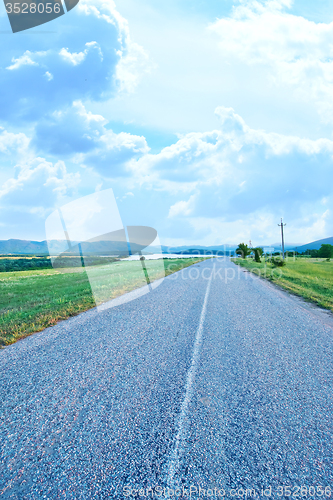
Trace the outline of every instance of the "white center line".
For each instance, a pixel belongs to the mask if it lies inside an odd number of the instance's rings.
[[[187,374],[184,399],[182,403],[178,424],[178,430],[175,441],[175,445],[168,462],[167,475],[167,486],[172,487],[174,482],[174,478],[180,467],[180,462],[187,436],[186,427],[187,429],[186,423],[189,406],[193,395],[193,390],[195,376],[200,355],[200,349],[202,344],[203,330],[203,326],[205,318],[209,293],[213,274],[215,270],[215,263],[209,280],[206,291],[198,328],[196,334],[193,351],[191,365]]]

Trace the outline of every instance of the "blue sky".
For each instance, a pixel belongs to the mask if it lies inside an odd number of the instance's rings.
[[[158,231],[163,245],[212,245],[252,240],[254,244],[266,245],[279,240],[278,222],[282,216],[286,223],[286,242],[303,243],[333,235],[332,204],[333,168],[333,11],[328,1],[275,0],[209,1],[171,0],[165,3],[158,0],[82,0],[72,11],[48,24],[12,35],[4,7],[0,7],[0,34],[4,48],[0,56],[0,239],[17,238],[45,240],[45,219],[55,209],[70,201],[102,189],[113,188],[124,225],[153,225]]]

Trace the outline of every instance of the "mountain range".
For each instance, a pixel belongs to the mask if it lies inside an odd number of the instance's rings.
[[[15,239],[0,240],[0,255],[9,254],[49,255],[47,241],[34,241]],[[200,253],[209,252],[234,252],[238,245],[216,245],[210,246],[192,245],[190,246],[162,246],[162,253],[194,253],[197,249]],[[294,250],[297,248],[297,252],[303,252],[309,249],[319,249],[322,244],[329,244],[333,245],[333,237],[323,239],[314,241],[307,244],[285,244],[285,250]],[[107,254],[110,241],[99,241],[92,243],[85,243],[85,253],[92,254]],[[63,248],[64,242],[60,241],[52,241],[52,248]],[[280,250],[280,243],[275,243],[270,246],[276,250]],[[150,249],[158,253],[160,249]]]
[[[307,244],[299,246],[297,246],[297,252],[301,253],[306,251],[307,250],[315,250],[313,249],[319,250],[322,244],[328,244],[333,245],[333,237],[330,237],[328,238],[317,240]],[[294,249],[296,250],[296,246]]]

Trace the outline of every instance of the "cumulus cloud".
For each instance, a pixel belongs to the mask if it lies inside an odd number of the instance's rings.
[[[96,49],[100,56],[102,62],[103,60],[103,54],[99,45],[97,42],[90,42],[85,44],[85,50],[81,52],[77,53],[73,52],[73,53],[69,52],[68,48],[62,48],[59,53],[59,54],[63,59],[66,62],[74,66],[76,66],[80,64],[86,59],[88,52],[92,49]]]
[[[192,212],[194,203],[195,195],[192,195],[188,201],[179,201],[174,204],[170,208],[168,216],[170,218],[178,216],[187,216],[191,214]]]
[[[27,65],[31,65],[38,66],[38,64],[33,58],[38,56],[39,55],[43,55],[43,53],[38,53],[32,54],[28,49],[23,55],[17,58],[17,59],[13,57],[12,60],[12,64],[5,69],[12,71],[13,70],[17,70],[23,66]]]
[[[121,176],[131,176],[132,172],[128,163],[133,160],[142,156],[150,150],[143,136],[138,136],[123,132],[116,134],[111,130],[107,130],[95,143],[95,149],[89,152],[82,158],[85,165],[91,166],[104,177],[109,178],[113,178]]]
[[[3,51],[0,56],[0,79],[2,91],[0,95],[0,120],[10,122],[14,120],[16,124],[23,120],[32,122],[61,108],[70,106],[73,101],[78,99],[95,101],[106,100],[122,89],[133,90],[148,59],[142,48],[131,41],[126,20],[118,12],[112,0],[96,0],[93,5],[85,0],[81,0],[77,7],[68,15],[53,21],[54,26],[61,26],[60,32],[49,33],[47,37],[30,37],[25,39],[26,48],[22,51],[21,41],[19,37],[13,41],[8,51]]]
[[[228,59],[232,58],[233,62],[240,61],[248,65],[255,65],[266,69],[266,76],[271,85],[275,86],[286,85],[292,88],[295,98],[302,101],[311,100],[315,101],[323,121],[332,123],[333,99],[333,87],[332,83],[333,71],[333,51],[331,42],[333,34],[333,23],[317,23],[287,12],[293,3],[289,1],[244,1],[238,6],[234,8],[231,16],[218,20],[210,25],[209,30],[218,36],[222,58]]]
[[[9,132],[2,127],[0,127],[0,153],[7,156],[15,157],[24,155],[28,154],[28,150],[30,142],[30,139],[23,133],[15,133]]]
[[[333,182],[332,160],[333,156],[333,141],[327,139],[313,140],[267,132],[250,128],[232,108],[218,107],[216,113],[220,120],[220,129],[211,132],[187,134],[180,138],[177,143],[164,149],[157,155],[148,154],[139,159],[132,167],[137,176],[145,179],[148,185],[152,178],[155,189],[167,192],[170,198],[175,197],[176,201],[170,205],[168,217],[178,223],[184,224],[184,220],[196,230],[203,230],[206,222],[206,227],[210,227],[222,225],[232,238],[236,235],[231,226],[244,227],[248,224],[254,234],[263,237],[270,233],[266,228],[282,216],[287,215],[294,221],[293,231],[296,235],[300,232],[297,228],[309,213],[307,223],[311,233],[322,237],[329,228],[333,231],[331,214],[332,206],[331,186]],[[185,191],[189,193],[189,199],[180,198]]]
[[[65,163],[61,161],[53,163],[41,158],[36,158],[16,165],[13,176],[7,179],[0,189],[0,224],[6,232],[6,238],[45,239],[45,218],[53,211],[55,206],[60,206],[68,200],[77,195],[81,179],[79,173],[68,173]]]
[[[104,177],[111,178],[130,175],[126,168],[126,163],[145,154],[150,150],[144,136],[138,136],[123,132],[117,134],[106,128],[107,121],[103,116],[89,112],[81,101],[74,101],[73,105],[65,110],[57,111],[37,124],[32,144],[39,152],[45,152],[58,157],[64,156],[73,158],[76,164],[92,167]]]
[[[0,204],[8,209],[9,207],[18,206],[23,210],[28,209],[35,212],[39,210],[43,212],[53,206],[60,197],[67,195],[71,195],[78,185],[80,181],[80,175],[77,173],[68,173],[64,162],[60,161],[54,164],[45,160],[44,158],[36,158],[28,163],[16,166],[17,176],[8,179],[1,188],[0,193]]]
[[[213,243],[234,243],[241,239],[276,240],[276,224],[280,216],[288,216],[288,227],[299,241],[304,241],[304,224],[307,228],[306,239],[328,236],[333,230],[332,218],[333,202],[331,193],[333,141],[326,139],[312,140],[296,136],[279,134],[253,128],[232,107],[220,106],[215,110],[220,125],[214,130],[180,135],[178,141],[156,154],[151,154],[144,136],[122,132],[117,134],[109,128],[108,122],[102,114],[90,111],[92,103],[107,100],[118,93],[135,92],[143,74],[151,69],[151,64],[146,51],[131,39],[127,22],[118,12],[112,0],[81,1],[71,14],[53,21],[54,28],[61,25],[61,30],[44,37],[26,37],[24,48],[20,37],[14,37],[9,50],[0,54],[0,119],[7,128],[0,128],[0,156],[15,167],[15,174],[11,174],[0,190],[0,204],[9,221],[13,214],[21,214],[21,221],[29,214],[29,222],[40,220],[65,197],[79,196],[78,188],[83,176],[94,178],[96,189],[100,189],[111,180],[124,184],[119,199],[136,212],[135,201],[140,190],[141,207],[149,200],[152,215],[176,238],[208,239]],[[333,114],[332,83],[333,79],[332,44],[333,24],[317,24],[289,13],[291,0],[242,0],[230,16],[210,24],[209,31],[218,37],[224,68],[233,63],[260,71],[274,89],[282,85],[291,90],[292,99],[315,102],[323,120],[331,121]],[[219,102],[231,102],[225,96]]]
[[[115,79],[119,86],[120,91],[131,93],[135,91],[144,74],[150,72],[154,65],[150,61],[147,53],[141,46],[134,42],[128,37],[128,47],[125,52],[119,51],[118,53],[121,57],[119,62],[116,68]]]
[[[107,121],[100,115],[94,114],[88,111],[81,101],[74,101],[70,107],[55,111],[39,121],[34,130],[34,137],[32,144],[40,153],[44,152],[55,156],[72,155],[89,151],[95,147],[96,140],[98,141],[104,130],[103,126]]]
[[[98,101],[105,101],[119,93],[134,91],[141,76],[149,66],[148,56],[140,46],[131,40],[127,22],[118,12],[113,0],[96,0],[92,3],[86,0],[82,0],[70,14],[52,22],[55,30],[46,37],[13,37],[7,51],[2,51],[0,58],[0,121],[5,127],[0,127],[0,154],[2,161],[2,179],[6,179],[0,190],[0,204],[8,222],[14,223],[14,214],[21,222],[29,213],[29,220],[32,226],[64,199],[77,195],[82,173],[89,186],[92,182],[101,185],[101,177],[94,172],[102,174],[102,178],[111,178],[127,175],[126,163],[149,151],[145,138],[127,133],[116,134],[106,127],[107,121],[104,117],[89,110],[89,106]],[[90,171],[91,182],[87,180],[86,171]],[[79,167],[90,167],[85,170]]]
[[[53,76],[50,72],[46,71],[44,76],[46,77],[48,81],[51,81],[53,78]]]

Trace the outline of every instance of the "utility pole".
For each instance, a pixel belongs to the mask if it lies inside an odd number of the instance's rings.
[[[281,220],[281,224],[278,224],[279,227],[281,227],[281,231],[282,243],[282,255],[284,261],[284,236],[283,227],[287,224],[283,224],[282,217]]]

